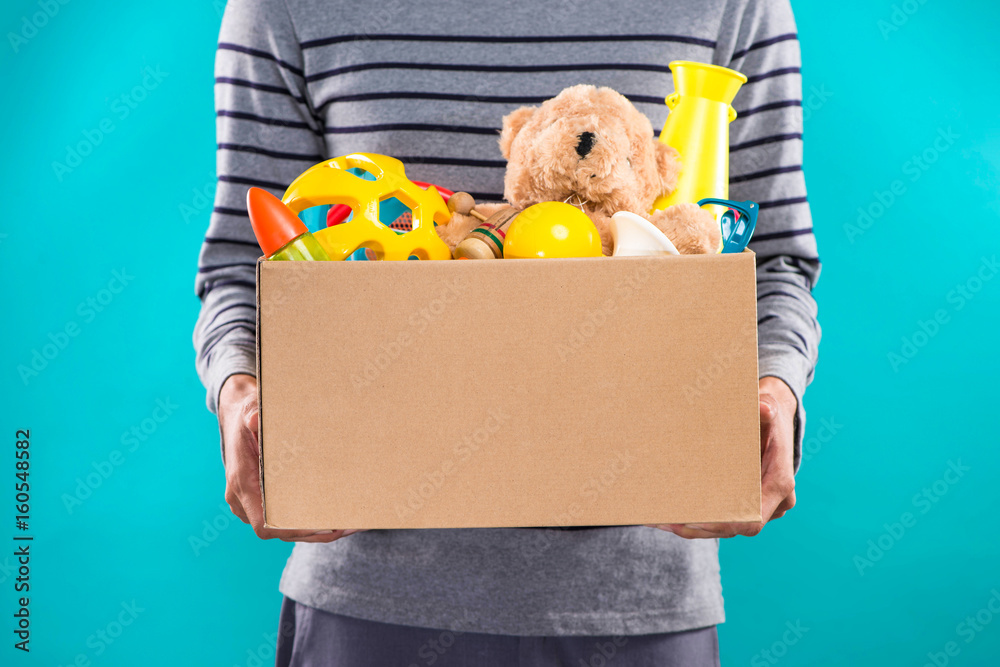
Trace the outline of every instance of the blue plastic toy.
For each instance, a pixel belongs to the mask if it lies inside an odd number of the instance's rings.
[[[727,207],[720,220],[722,236],[722,246],[719,253],[738,253],[743,251],[747,246],[755,229],[759,207],[757,203],[749,200],[741,202],[723,199],[708,198],[698,201],[698,206],[709,204],[719,205]]]

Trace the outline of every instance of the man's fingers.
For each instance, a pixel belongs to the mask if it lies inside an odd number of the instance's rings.
[[[770,518],[771,520],[779,518],[785,515],[785,513],[794,507],[795,503],[795,494],[793,490],[786,498],[782,500]]]
[[[759,395],[760,418],[762,424],[774,422],[778,416],[780,411],[779,404],[776,398],[770,394],[763,393]]]
[[[718,537],[732,537],[737,535],[750,536],[756,536],[762,529],[765,523],[757,522],[731,522],[727,523],[707,524],[689,524],[689,527],[707,532],[713,533]]]
[[[765,477],[762,487],[761,506],[761,516],[764,521],[768,520],[773,516],[787,496],[792,492],[793,487],[781,479],[774,479],[779,475],[770,475]]]
[[[707,539],[716,537],[715,534],[703,530],[692,528],[686,525],[669,524],[663,527],[663,529],[685,539]]]
[[[762,461],[761,505],[762,517],[765,521],[770,519],[775,513],[783,502],[790,498],[794,506],[794,495],[795,481],[792,461],[791,442],[786,440],[785,434],[774,433],[772,428]],[[790,504],[786,509],[790,509]]]
[[[355,529],[333,530],[319,530],[321,531],[307,530],[264,529],[266,533],[273,537],[289,542],[299,542],[328,543],[361,531]]]
[[[335,540],[342,536],[342,531],[289,530],[291,529],[263,528],[261,536],[266,539],[275,538],[285,541],[298,541],[327,542]]]
[[[239,424],[233,424],[224,435],[224,442],[236,443],[233,447],[227,449],[225,499],[234,514],[247,524],[253,523],[245,511],[243,494],[241,490],[243,483],[240,476],[247,467],[246,456],[244,452],[245,447],[241,439],[245,435]]]
[[[282,541],[300,542],[321,543],[329,543],[346,536],[356,531],[337,530],[329,531],[314,532],[310,534],[302,536],[281,536]]]
[[[252,526],[256,534],[263,539],[268,539],[263,532],[269,530],[264,528],[263,506],[259,482],[259,475],[256,467],[251,468],[244,464],[239,467],[239,471],[231,483],[240,505],[247,518],[248,523]]]
[[[747,523],[741,523],[733,525],[733,530],[739,535],[750,537],[757,536],[763,529],[766,523],[762,522],[751,522]]]
[[[284,541],[299,541],[305,538],[310,538],[315,537],[319,539],[310,541],[331,541],[342,536],[343,531],[335,530],[293,529],[274,528],[261,525],[258,527],[255,523],[254,528],[256,533],[262,539],[280,539]]]
[[[706,539],[732,536],[723,533],[707,530],[703,527],[697,527],[687,524],[659,524],[651,527],[653,527],[669,532],[686,539]]]
[[[303,537],[291,538],[280,538],[284,541],[289,542],[325,543],[329,543],[339,539],[343,536],[339,534],[324,534],[320,535],[315,535]]]
[[[791,489],[787,488],[787,482],[784,478],[785,474],[781,465],[773,465],[773,450],[766,451],[762,463],[761,500],[761,514],[762,520],[767,521],[775,512],[779,505]]]
[[[761,493],[761,514],[764,522],[780,517],[794,504],[793,435],[789,427],[791,415],[783,415],[778,400],[770,393],[763,393],[759,395],[761,419],[762,474]],[[792,504],[786,504],[790,497]]]
[[[254,442],[258,441],[258,427],[259,411],[256,399],[249,401],[243,406],[243,424],[246,429],[252,436]]]
[[[251,522],[243,509],[241,501],[236,493],[227,482],[227,490],[225,496],[226,501],[234,515],[241,519],[245,523],[249,524]]]
[[[681,524],[655,524],[649,526],[670,532],[687,539],[701,539],[712,538],[721,539],[733,537],[739,535],[754,536],[760,533],[765,523],[757,522],[730,522],[728,523]]]
[[[263,505],[259,485],[259,479],[255,467],[252,471],[242,473],[240,479],[235,481],[236,492],[239,498],[240,504],[247,516],[248,520],[257,536],[262,539],[278,539],[291,542],[306,542],[329,543],[345,535],[345,530],[320,531],[312,530],[291,530],[266,527],[264,523]]]

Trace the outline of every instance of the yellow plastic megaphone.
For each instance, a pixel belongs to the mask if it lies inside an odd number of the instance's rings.
[[[673,77],[676,91],[664,99],[670,111],[659,137],[660,141],[676,149],[680,154],[682,165],[677,187],[669,196],[662,196],[654,202],[653,211],[661,210],[678,203],[695,203],[703,199],[728,199],[729,163],[729,123],[737,117],[731,104],[741,85],[747,81],[746,76],[734,70],[715,65],[686,61],[674,61],[669,64]],[[725,207],[713,205],[711,210],[717,217],[725,211]]]

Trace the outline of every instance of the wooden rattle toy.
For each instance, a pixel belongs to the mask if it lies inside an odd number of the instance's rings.
[[[461,242],[454,248],[453,255],[455,259],[502,259],[504,242],[507,230],[510,224],[519,213],[512,207],[506,206],[487,218],[470,209],[472,215],[483,222],[477,227]],[[456,193],[452,199],[459,194],[466,193]]]

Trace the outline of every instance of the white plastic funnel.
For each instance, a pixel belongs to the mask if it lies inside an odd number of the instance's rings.
[[[612,256],[654,256],[671,254],[678,255],[679,253],[668,237],[651,223],[637,214],[623,211],[615,213],[612,217],[610,230],[614,245]]]

